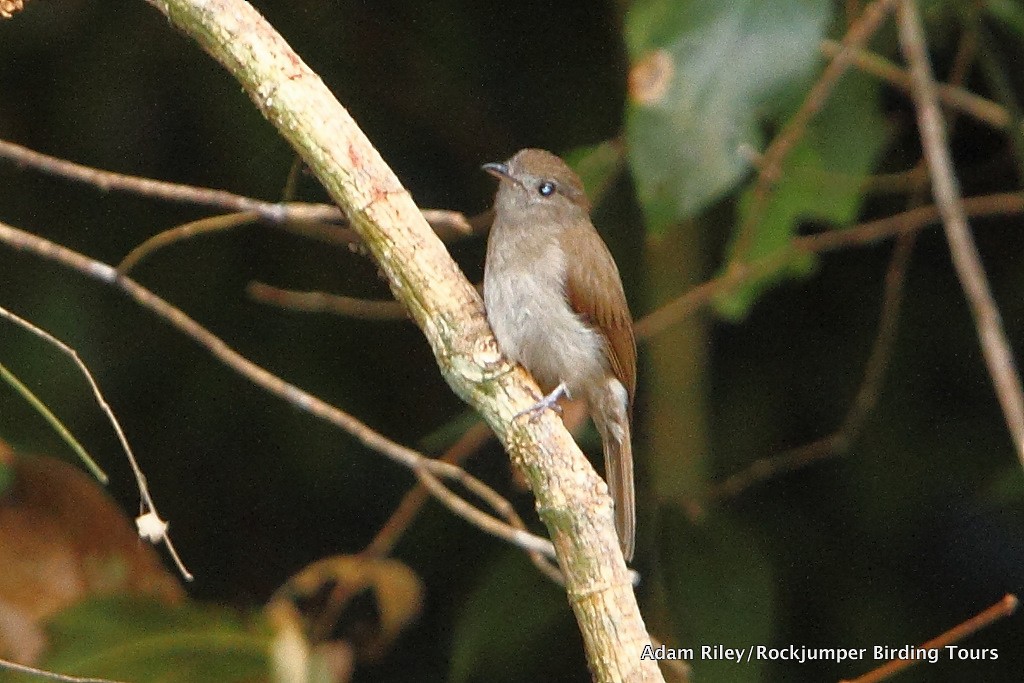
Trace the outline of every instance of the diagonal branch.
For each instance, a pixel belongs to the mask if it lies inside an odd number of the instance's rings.
[[[776,271],[782,263],[787,263],[791,256],[783,250],[745,263],[740,263],[722,275],[695,286],[638,320],[634,327],[638,339],[646,339],[656,335],[665,329],[684,320],[709,304],[716,296],[744,282]],[[796,237],[790,242],[793,248],[810,253],[821,254],[861,246],[867,246],[896,236],[915,233],[939,222],[942,216],[934,205],[919,207],[847,228]],[[1009,192],[973,197],[962,202],[968,214],[976,217],[1012,216],[1024,213],[1024,192]]]
[[[60,264],[119,289],[141,306],[155,313],[183,333],[201,344],[223,363],[265,390],[295,406],[350,433],[367,447],[410,469],[431,494],[452,511],[483,530],[531,552],[551,556],[553,552],[550,542],[528,533],[514,515],[509,504],[485,484],[454,465],[428,458],[387,438],[352,416],[274,375],[236,352],[222,340],[181,311],[131,279],[118,273],[114,268],[57,244],[0,222],[0,242]],[[505,524],[481,511],[453,493],[438,478],[457,481],[482,498],[501,513],[512,518],[512,526]]]
[[[75,363],[86,379],[98,404],[108,419],[122,447],[135,477],[141,500],[141,508],[145,513],[136,519],[136,524],[141,519],[151,517],[159,526],[159,533],[154,537],[143,533],[143,527],[139,527],[140,535],[147,537],[153,542],[163,541],[183,578],[188,581],[193,581],[193,575],[187,570],[167,532],[167,524],[159,517],[148,486],[147,480],[128,441],[125,433],[113,410],[104,397],[93,375],[75,350],[49,333],[26,320],[0,307],[0,316],[21,326],[52,345],[66,355]],[[86,463],[95,472],[102,483],[107,484],[107,475],[82,451]]]
[[[557,417],[549,411],[533,420],[513,420],[514,415],[534,404],[539,390],[526,374],[499,355],[479,298],[390,168],[321,80],[253,8],[241,0],[148,0],[230,72],[268,120],[289,141],[340,207],[384,273],[396,298],[402,301],[430,344],[444,376],[454,391],[480,412],[530,481],[541,516],[550,532],[566,582],[566,592],[577,619],[593,676],[600,681],[663,680],[656,662],[639,658],[644,647],[650,644],[613,526],[612,505],[605,485]]]
[[[908,63],[913,84],[912,95],[915,103],[922,143],[931,175],[934,200],[942,217],[953,263],[968,301],[975,323],[982,351],[1019,458],[1024,465],[1024,397],[1019,376],[1003,327],[1000,314],[990,290],[983,266],[968,225],[966,213],[953,167],[934,77],[928,59],[923,31],[915,2],[911,0],[900,0],[897,13],[901,46]]]
[[[854,53],[868,41],[891,10],[895,0],[876,0],[865,8],[848,29],[836,54],[806,95],[798,110],[785,125],[764,153],[755,185],[750,208],[739,229],[729,269],[740,269],[747,260],[754,234],[766,211],[774,186],[782,171],[783,162],[804,133],[808,124],[826,103],[839,79],[851,66]]]
[[[937,83],[938,95],[944,105],[967,114],[974,119],[999,129],[1006,129],[1011,123],[1010,115],[1001,105],[971,92],[958,85],[942,83]],[[901,90],[910,91],[913,86],[912,79],[901,67],[874,53],[859,49],[852,54],[853,63],[859,70],[874,76]],[[822,53],[831,58],[835,57],[841,49],[841,45],[835,41],[825,39],[821,42],[820,49]]]
[[[905,231],[898,234],[884,279],[884,288],[878,326],[861,382],[852,402],[838,428],[831,434],[795,449],[790,449],[780,454],[756,461],[745,469],[729,477],[712,490],[710,498],[719,499],[736,495],[747,487],[783,472],[807,465],[827,457],[843,455],[849,451],[869,415],[876,406],[895,341],[899,315],[903,300],[907,271],[917,238],[917,232]],[[961,36],[949,77],[950,87],[958,87],[966,80],[976,53],[977,35],[969,30]],[[913,207],[920,205],[929,193],[927,162],[922,157],[907,176],[916,180],[907,204]],[[950,116],[950,128],[955,124],[956,119]]]
[[[922,650],[941,650],[970,636],[1000,619],[1010,616],[1016,611],[1018,600],[1016,596],[1008,593],[1002,599],[984,610],[933,639],[927,641],[916,648]],[[895,659],[855,679],[845,680],[839,683],[879,683],[920,662],[921,658],[916,659]]]

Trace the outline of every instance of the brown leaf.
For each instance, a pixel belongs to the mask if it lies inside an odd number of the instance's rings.
[[[22,662],[36,661],[44,643],[39,626],[46,618],[87,597],[117,594],[146,594],[176,603],[185,593],[174,577],[164,570],[153,548],[139,539],[132,523],[113,502],[87,475],[63,461],[43,456],[32,457],[14,453],[0,441],[0,461],[13,467],[12,484],[0,494],[0,654]]]
[[[372,660],[382,656],[403,628],[419,614],[423,598],[423,585],[412,570],[400,562],[389,559],[369,559],[359,556],[333,556],[313,563],[294,576],[278,591],[267,607],[272,619],[280,628],[304,631],[309,642],[315,644],[344,642],[352,647],[357,657]]]

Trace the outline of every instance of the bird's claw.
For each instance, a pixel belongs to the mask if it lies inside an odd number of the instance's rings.
[[[565,384],[561,383],[551,392],[545,396],[532,406],[521,411],[514,415],[512,419],[513,421],[525,415],[539,413],[546,409],[550,409],[561,415],[562,409],[558,402],[563,396],[569,397],[569,393]]]

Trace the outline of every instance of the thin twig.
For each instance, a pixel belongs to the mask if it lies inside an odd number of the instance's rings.
[[[927,55],[924,34],[915,3],[910,0],[900,0],[898,7],[898,21],[901,46],[909,65],[914,84],[913,93],[922,143],[932,178],[933,197],[943,218],[943,223],[953,262],[974,318],[982,351],[1020,461],[1024,466],[1024,397],[1012,354],[1002,326],[1001,317],[991,293],[980,257],[971,235],[957,180],[954,174],[934,79]]]
[[[984,19],[981,15],[984,11],[980,0],[976,0],[966,12],[970,15],[969,26],[979,34],[979,61],[980,71],[989,90],[1002,104],[1009,117],[1009,124],[1006,128],[1008,146],[1011,152],[1018,178],[1024,177],[1024,110],[1017,94],[1017,83],[1016,74],[1020,71],[1016,61],[1016,54],[1002,55],[999,46],[1002,40],[990,32]]]
[[[398,540],[419,514],[427,498],[427,488],[422,484],[418,484],[408,491],[392,515],[361,554],[367,557],[378,558],[388,556]],[[439,460],[456,466],[494,437],[493,433],[484,422],[477,422],[466,431],[448,450]],[[554,582],[560,585],[564,585],[564,578],[560,571],[546,555],[530,551],[529,556],[534,565]],[[503,505],[508,522],[519,529],[526,530],[526,526],[512,507]]]
[[[121,290],[141,306],[151,311],[200,344],[226,365],[262,388],[295,406],[347,431],[369,448],[409,468],[442,504],[477,527],[524,549],[554,557],[554,551],[550,541],[511,526],[479,510],[454,494],[438,481],[437,476],[457,480],[468,486],[470,481],[477,492],[487,489],[486,485],[458,469],[426,457],[383,436],[352,416],[276,376],[244,357],[183,312],[126,276],[120,275],[113,267],[28,232],[0,223],[0,241],[77,271]]]
[[[783,162],[804,133],[808,124],[824,105],[839,79],[847,70],[852,63],[852,53],[867,42],[890,11],[895,0],[875,0],[860,13],[843,38],[842,47],[825,69],[809,91],[797,112],[788,121],[766,150],[754,189],[750,207],[743,222],[739,227],[734,251],[729,268],[739,268],[747,259],[757,227],[763,218],[774,186],[780,176]]]
[[[12,671],[36,676],[50,680],[59,681],[63,683],[119,683],[110,679],[74,676],[40,669],[8,660],[4,659],[0,659],[0,669],[6,669]]]
[[[718,295],[749,280],[754,280],[774,272],[792,259],[792,253],[784,248],[758,259],[747,262],[734,262],[726,272],[719,276],[691,288],[679,296],[646,315],[634,324],[634,331],[638,339],[646,339],[657,335],[667,328],[684,320],[709,304]]]
[[[332,220],[340,216],[340,211],[332,205],[293,205],[265,202],[225,191],[179,184],[102,170],[41,153],[8,141],[0,140],[0,157],[45,173],[92,186],[103,191],[118,191],[161,200],[195,206],[203,206],[237,212],[256,212],[261,219],[273,223],[281,223],[287,220],[299,218],[293,212],[300,211],[304,220]]]
[[[122,260],[117,267],[118,272],[125,274],[129,272],[141,261],[152,253],[177,242],[189,239],[195,236],[230,230],[243,225],[249,224],[259,219],[259,215],[252,211],[222,214],[186,223],[164,231],[149,238],[131,250]]]
[[[254,301],[282,308],[309,313],[329,313],[357,319],[382,321],[391,320],[408,320],[408,315],[404,306],[398,301],[386,301],[368,300],[317,291],[300,291],[283,289],[253,280],[247,287],[247,293]]]
[[[51,426],[76,454],[87,468],[100,483],[105,485],[110,481],[106,474],[69,430],[43,402],[16,376],[5,366],[0,362],[0,377],[19,393]],[[11,314],[0,306],[0,315],[7,316]]]
[[[743,264],[736,264],[733,270],[694,287],[637,321],[635,328],[638,339],[652,337],[673,324],[677,324],[710,303],[716,296],[750,279],[754,279],[772,272],[781,265],[789,262],[791,255],[783,250]],[[797,237],[790,244],[795,248],[806,252],[819,254],[859,246],[868,246],[900,234],[917,232],[941,221],[940,211],[932,205],[918,208],[844,229]],[[1024,214],[1024,191],[977,196],[964,201],[964,207],[968,214],[975,217],[986,217]]]
[[[902,303],[906,271],[916,237],[915,233],[902,233],[894,247],[887,271],[878,328],[859,388],[847,412],[836,431],[825,437],[769,457],[758,459],[742,470],[730,476],[709,491],[708,500],[718,501],[735,497],[754,485],[774,477],[847,452],[856,438],[865,419],[875,405],[895,339],[899,311]]]
[[[485,484],[454,464],[442,461],[431,461],[436,463],[437,470],[452,479],[460,483],[486,502],[497,512],[506,519],[511,526],[516,529],[523,538],[525,543],[529,543],[531,538],[536,538],[530,533],[510,502]],[[564,578],[559,569],[549,561],[544,562],[543,548],[534,547],[528,549],[538,567],[545,574],[559,585],[564,585]],[[432,484],[428,481],[423,481],[424,485],[429,489]]]
[[[895,215],[861,224],[847,229],[824,232],[812,235],[798,237],[793,240],[794,246],[815,253],[829,252],[853,246],[866,246],[902,233],[911,233],[940,223],[942,216],[937,206],[929,205],[909,210]],[[973,197],[963,201],[963,206],[968,215],[978,218],[1024,214],[1024,192],[1009,192]]]
[[[840,452],[845,451],[855,439],[867,416],[875,407],[895,341],[898,319],[904,295],[907,270],[917,238],[918,232],[905,232],[898,235],[886,274],[879,326],[868,360],[861,385],[837,433],[841,443]],[[950,87],[959,87],[967,78],[976,55],[977,35],[975,31],[966,31],[961,35],[948,79]],[[908,202],[909,208],[916,208],[926,200],[929,188],[927,162],[922,158],[914,167],[911,175],[920,179]],[[955,126],[955,115],[950,116],[950,127]]]
[[[221,190],[174,183],[102,170],[42,153],[12,142],[0,140],[0,159],[6,159],[24,167],[91,186],[103,191],[117,191],[192,206],[203,206],[233,212],[253,212],[264,222],[275,225],[284,225],[292,223],[347,223],[346,217],[338,207],[328,204],[293,202],[269,202]],[[468,218],[460,212],[425,208],[423,215],[442,239],[454,239],[478,234],[489,225],[486,216]],[[350,231],[349,236],[355,242],[359,235]]]
[[[840,444],[836,434],[831,434],[814,441],[785,451],[755,460],[741,470],[729,476],[708,491],[707,499],[710,503],[734,498],[755,485],[786,473],[805,468],[813,463],[832,458],[839,449]]]
[[[382,557],[389,554],[400,537],[420,512],[426,499],[427,490],[421,483],[409,490],[385,525],[380,529],[374,539],[362,552],[371,557]],[[459,464],[477,451],[492,438],[493,434],[483,422],[477,422],[466,431],[448,450],[440,459],[453,464]],[[570,403],[563,406],[562,420],[566,428],[575,435],[586,420],[586,413],[581,404]],[[538,553],[530,553],[531,560],[540,571],[559,584],[563,584],[563,577],[560,571],[552,565],[548,558]]]
[[[964,113],[981,122],[999,129],[1006,129],[1012,121],[1006,109],[994,101],[984,98],[958,86],[938,83],[937,87],[940,100],[946,106]],[[898,65],[872,52],[865,50],[857,50],[852,55],[852,62],[855,67],[886,82],[899,89],[910,92],[912,85],[911,77]],[[841,48],[840,43],[828,39],[821,41],[820,48],[823,54],[830,57],[836,56]]]
[[[428,497],[425,487],[418,485],[408,491],[389,519],[380,529],[374,538],[361,552],[365,557],[380,558],[388,556],[402,535],[419,513]],[[482,422],[477,422],[462,434],[458,440],[441,456],[440,460],[453,464],[459,464],[493,438],[493,432]]]
[[[146,479],[129,444],[126,436],[113,411],[103,396],[95,379],[75,350],[49,333],[15,314],[0,307],[0,315],[12,321],[46,341],[68,356],[75,363],[87,380],[98,404],[109,420],[125,453],[135,477],[145,512],[149,513],[159,519],[156,507],[149,490]],[[180,573],[185,580],[192,581],[193,577],[181,560],[169,536],[163,532],[161,539],[165,544]],[[107,478],[103,473],[103,482]]]
[[[929,650],[941,650],[977,632],[1002,618],[1012,615],[1017,608],[1018,600],[1014,594],[1006,594],[1001,600],[978,614],[937,637],[922,644],[918,649]],[[918,663],[920,659],[907,660],[895,659],[857,678],[842,681],[839,683],[878,683]]]
[[[875,407],[895,341],[898,319],[905,288],[906,274],[918,232],[899,232],[887,269],[879,324],[859,388],[838,428],[830,435],[772,457],[759,459],[743,470],[731,476],[710,491],[708,496],[709,500],[720,500],[736,496],[751,486],[785,472],[792,471],[830,457],[843,455],[849,451],[869,414]],[[961,38],[949,77],[950,84],[958,85],[966,79],[976,51],[976,35],[968,31]],[[917,184],[908,202],[908,206],[915,207],[926,199],[928,188],[927,162],[922,158],[907,175],[917,179]]]

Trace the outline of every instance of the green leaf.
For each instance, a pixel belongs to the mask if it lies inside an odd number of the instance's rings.
[[[665,505],[663,511],[659,545],[670,609],[678,641],[669,645],[694,649],[693,680],[742,682],[764,680],[764,662],[738,662],[711,658],[701,647],[718,645],[730,648],[746,648],[752,645],[771,643],[775,608],[774,580],[767,556],[759,548],[758,538],[732,520],[720,514],[707,517],[700,526],[692,524],[676,506]]]
[[[745,281],[742,286],[718,298],[716,304],[719,314],[731,319],[744,317],[762,292],[772,284],[784,278],[805,276],[813,269],[816,260],[807,254],[790,249],[791,240],[797,233],[801,222],[811,220],[824,222],[837,228],[852,224],[858,216],[863,198],[863,179],[875,168],[888,136],[879,101],[879,84],[866,76],[851,72],[841,79],[822,111],[812,120],[800,141],[785,159],[781,176],[773,191],[762,219],[757,225],[745,257],[747,262],[768,258],[777,261],[777,266],[768,274]],[[747,190],[741,202],[739,226],[746,220],[752,203],[752,190]]]
[[[538,572],[519,552],[508,551],[486,573],[468,599],[456,625],[451,659],[450,682],[485,681],[490,682],[540,680],[545,677],[544,658],[536,654],[549,649],[553,640],[552,633],[565,623],[570,613],[564,594]],[[563,658],[566,644],[561,645]],[[524,657],[522,653],[531,653],[531,657]]]
[[[824,0],[737,0],[733,2],[648,0],[633,3],[626,20],[626,37],[633,63],[626,129],[630,163],[650,229],[659,232],[672,223],[694,214],[730,191],[751,168],[741,151],[744,146],[759,150],[763,143],[758,119],[771,118],[785,110],[794,87],[805,83],[819,60],[818,43],[823,36],[832,5]]]
[[[50,622],[51,647],[42,667],[54,671],[129,681],[186,681],[198,683],[204,681],[253,681],[269,679],[269,650],[271,639],[269,628],[258,628],[245,624],[232,612],[211,606],[194,604],[172,607],[154,601],[119,597],[89,601],[62,613]]]

